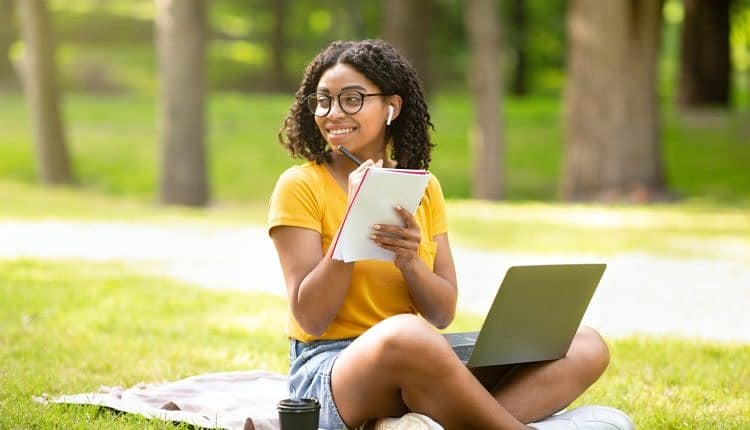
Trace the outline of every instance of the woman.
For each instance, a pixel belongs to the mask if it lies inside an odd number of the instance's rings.
[[[428,169],[433,146],[428,132],[432,125],[419,81],[412,66],[388,43],[376,40],[332,43],[307,66],[296,100],[285,119],[278,138],[294,157],[308,160],[304,164],[290,168],[280,176],[269,205],[269,232],[277,251],[287,287],[290,313],[287,328],[290,344],[290,395],[298,397],[317,397],[321,403],[321,427],[326,429],[353,428],[383,417],[405,417],[378,420],[379,428],[433,428],[429,416],[447,429],[520,429],[567,406],[603,373],[609,360],[607,345],[593,329],[582,328],[577,334],[567,356],[557,361],[506,367],[482,368],[473,372],[463,365],[438,330],[447,327],[454,318],[457,298],[456,275],[448,238],[444,198],[437,178],[431,177],[420,206],[414,214],[394,207],[403,224],[374,226],[370,238],[380,247],[394,252],[394,262],[364,261],[349,263],[332,259],[330,243],[338,231],[348,203],[365,170],[372,167]],[[365,162],[358,166],[341,152],[340,145]]]

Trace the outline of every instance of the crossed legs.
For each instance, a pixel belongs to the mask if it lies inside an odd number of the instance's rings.
[[[570,403],[600,376],[608,362],[608,352],[605,344],[595,331],[586,328],[579,331],[566,357],[556,361],[519,366],[508,375],[508,368],[482,368],[473,373],[460,362],[444,338],[423,320],[415,315],[399,315],[383,321],[364,333],[340,354],[333,367],[332,376],[333,397],[344,422],[353,427],[373,418],[388,416],[399,416],[410,410],[430,416],[448,430],[459,429],[526,429],[524,423],[550,415]]]

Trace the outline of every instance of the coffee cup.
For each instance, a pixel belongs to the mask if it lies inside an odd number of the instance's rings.
[[[277,407],[281,430],[318,430],[319,418],[320,404],[316,398],[290,398],[279,401]]]

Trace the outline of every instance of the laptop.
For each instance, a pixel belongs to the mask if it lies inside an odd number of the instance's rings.
[[[567,352],[595,290],[606,268],[606,264],[564,264],[553,265],[514,266],[508,269],[492,304],[486,316],[480,331],[444,334],[459,357],[469,368],[552,360],[562,358]]]

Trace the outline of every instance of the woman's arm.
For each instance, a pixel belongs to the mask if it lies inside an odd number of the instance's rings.
[[[273,227],[270,233],[275,245],[284,277],[291,310],[300,327],[306,332],[315,336],[321,335],[335,318],[344,301],[350,284],[354,263],[345,263],[331,258],[334,246],[329,246],[328,255],[323,256],[321,234],[317,231],[308,228],[287,226]],[[382,160],[375,162],[367,160],[348,175],[348,199],[351,199],[367,168],[382,166]]]
[[[284,277],[291,310],[300,327],[306,332],[316,336],[321,335],[334,319],[343,302],[349,287],[353,267],[353,263],[346,263],[323,256],[321,237],[317,231],[300,227],[280,226],[272,229],[270,233],[275,245]]]

